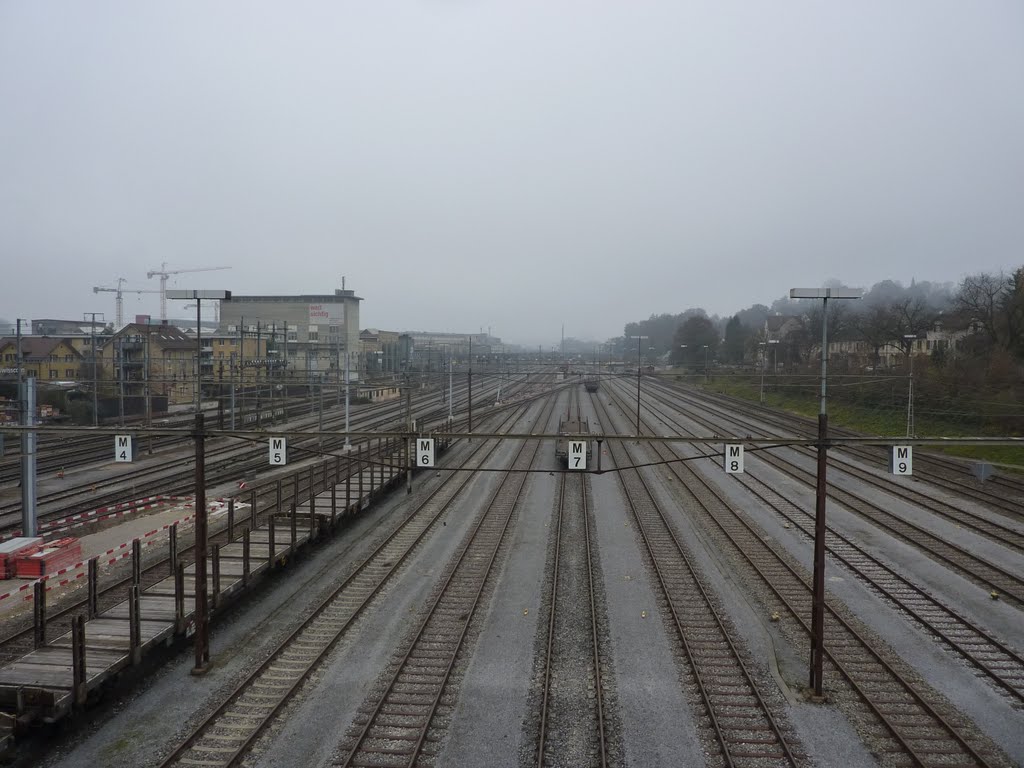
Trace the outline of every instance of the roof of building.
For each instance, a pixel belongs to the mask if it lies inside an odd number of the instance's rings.
[[[148,336],[150,343],[162,349],[196,349],[196,341],[194,336],[189,336],[176,326],[161,324],[142,324],[130,323],[122,328],[114,335],[106,338],[106,343],[124,336]]]
[[[54,349],[64,343],[73,355],[81,356],[64,338],[45,336],[21,336],[21,350],[23,359],[30,362],[43,359],[52,354]],[[0,351],[9,347],[16,348],[17,337],[5,337],[0,340]]]
[[[228,299],[223,300],[224,304],[239,302],[270,302],[323,303],[333,303],[342,300],[362,301],[362,297],[356,297],[353,290],[345,290],[337,289],[331,294],[270,295],[233,295]]]
[[[792,322],[799,324],[802,322],[800,318],[796,316],[776,315],[771,315],[766,318],[766,328],[770,331],[778,331],[786,325]]]

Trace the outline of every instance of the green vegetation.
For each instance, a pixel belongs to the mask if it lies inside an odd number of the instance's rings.
[[[856,388],[829,390],[829,424],[872,436],[899,437],[906,434],[906,420],[905,379],[894,380],[902,389],[903,402],[884,402],[890,395],[894,383],[891,377],[872,380]],[[991,436],[1006,436],[1005,422],[994,413],[967,414],[957,411],[923,410],[921,402],[916,402],[915,432],[918,437]],[[809,377],[782,377],[778,384],[766,382],[765,405],[809,418],[816,418],[818,411],[818,384]],[[938,452],[1009,466],[1024,471],[1024,446],[975,446],[954,445],[927,448]],[[709,391],[735,396],[756,403],[760,397],[760,378],[756,376],[714,376],[705,388]],[[698,380],[696,385],[704,387],[704,383]]]

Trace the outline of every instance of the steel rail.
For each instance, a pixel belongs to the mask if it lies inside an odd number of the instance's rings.
[[[874,463],[876,457],[865,451],[846,450],[834,451],[829,463],[838,469],[883,490],[891,495],[909,501],[959,525],[1020,552],[1024,552],[1024,534],[1013,528],[967,509],[962,509],[946,501],[932,497],[918,488],[910,489],[885,480],[858,466],[848,459],[841,457],[843,453],[864,456]],[[739,423],[735,416],[736,412],[751,413],[751,409],[739,408],[730,413],[717,408],[707,408],[702,399],[687,397],[669,387],[661,387],[663,391],[707,412],[713,412],[715,417]],[[693,420],[711,429],[710,422],[695,416]],[[793,446],[794,450],[810,454],[810,448]],[[978,496],[970,500],[975,503],[987,503],[985,498]],[[761,418],[755,412],[751,418]]]
[[[401,654],[390,680],[367,716],[341,766],[353,766],[389,697],[393,694],[403,672],[440,609],[457,577],[461,576],[469,554],[474,551],[474,563],[465,567],[477,570],[471,593],[460,606],[465,619],[460,621],[461,629],[445,650],[448,658],[440,660],[443,665],[435,676],[433,695],[423,694],[431,700],[418,726],[402,726],[406,730],[418,730],[417,737],[403,740],[413,742],[409,748],[400,751],[367,749],[368,753],[400,756],[409,767],[415,763],[422,749],[442,695],[447,684],[501,547],[526,483],[527,475],[508,471],[504,476],[471,530],[454,563],[443,580],[405,652]],[[539,450],[539,443],[523,441],[512,461],[513,467],[523,459],[526,466],[531,466]],[[499,505],[507,507],[507,513],[495,521],[490,518]],[[556,398],[552,398],[542,418],[544,423],[548,422]],[[492,535],[490,542],[480,535],[485,531]],[[477,555],[475,545],[485,550]],[[512,497],[509,503],[504,498],[505,494]]]
[[[782,592],[777,580],[770,578],[756,562],[750,551],[741,544],[718,516],[689,488],[692,481],[705,490],[729,516],[729,520],[747,537],[749,546],[759,547],[776,566],[791,579],[790,587],[800,589],[798,599],[809,603],[811,588],[806,579],[784,558],[754,530],[749,522],[735,512],[721,494],[702,477],[685,466],[688,475],[684,475],[679,461],[665,465],[689,492],[741,558],[751,567],[765,585],[777,598],[809,637],[810,628],[805,617],[811,614],[809,610],[799,611]],[[917,690],[884,659],[836,610],[827,599],[825,605],[830,618],[829,627],[834,633],[837,629],[847,634],[913,701],[920,710],[950,736],[953,743],[980,766],[990,766],[989,762],[977,751],[967,738],[932,707]],[[947,766],[949,754],[939,755],[939,761],[927,762],[923,755],[911,745],[910,740],[867,692],[832,649],[835,643],[827,643],[824,650],[825,656],[915,764],[921,766]],[[666,452],[678,458],[678,451],[657,444],[655,448],[658,454],[664,457]],[[622,396],[614,394],[620,408],[626,413]],[[929,747],[926,752],[934,755],[934,747]]]
[[[630,490],[627,484],[627,477],[637,481],[644,500],[653,511],[654,520],[660,523],[662,529],[657,535],[671,542],[671,552],[678,557],[701,599],[703,608],[712,619],[753,701],[753,709],[759,710],[779,749],[779,754],[775,756],[793,766],[799,765],[780,726],[771,712],[722,619],[671,525],[657,501],[647,481],[639,470],[631,468],[617,474],[620,486],[632,513],[675,627],[678,638],[688,661],[704,706],[726,765],[733,768],[739,760],[753,760],[755,764],[767,757],[762,754],[752,756],[734,752],[737,746],[745,742],[731,731],[745,732],[752,730],[749,726],[727,728],[719,717],[733,718],[737,715],[724,713],[740,707],[737,703],[715,704],[698,657],[691,645],[676,605],[677,601],[666,573],[667,564],[658,556],[657,545],[652,541],[655,534],[637,504],[636,489]],[[627,444],[609,447],[609,455],[616,464],[623,463],[615,455],[617,449],[625,453],[628,463],[636,463]],[[598,397],[592,397],[592,401],[604,424],[611,424],[610,415]]]
[[[966,462],[934,454],[921,453],[915,456],[915,474],[937,485],[972,500],[979,500],[1001,510],[1018,521],[1024,514],[1024,501],[1007,499],[1005,495],[990,492],[973,483],[964,482],[950,476],[949,470],[953,470],[957,476],[968,475]],[[766,406],[762,407],[731,395],[701,393],[708,402],[726,401],[731,408],[750,414],[751,418],[793,431],[795,425],[803,425],[802,433],[812,437],[816,429],[816,423],[796,414],[784,413],[784,420],[778,410]],[[1024,498],[1024,480],[1001,473],[987,482],[1003,486],[1019,498]],[[877,465],[886,466],[886,460],[875,451],[847,443],[842,449],[862,457]],[[830,435],[837,437],[860,437],[861,434],[847,429],[830,427]],[[662,386],[697,397],[693,391],[681,389],[675,385],[662,383]],[[897,441],[901,438],[887,438]]]
[[[1024,704],[1024,657],[977,625],[941,603],[922,587],[906,579],[862,547],[827,523],[826,550],[872,588],[914,619],[920,626],[945,644],[1020,702]],[[783,497],[764,480],[749,471],[734,477],[752,494],[787,520],[806,536],[813,539],[814,514]],[[997,668],[979,658],[977,650],[970,650],[964,646],[989,645],[988,653],[998,657],[993,660],[1001,664]],[[683,427],[673,415],[648,403],[648,409],[663,421]],[[935,624],[939,620],[954,625],[969,636],[958,639]],[[909,591],[920,607],[915,608],[904,595],[897,594],[897,589]],[[939,615],[931,620],[921,614],[926,610]],[[673,408],[673,403],[654,397],[656,401]],[[794,509],[800,518],[785,511],[784,506]],[[894,586],[888,587],[881,583],[883,578]]]
[[[550,601],[550,607],[542,684],[542,695],[536,765],[540,768],[544,767],[547,730],[547,717],[551,686],[551,677],[556,639],[555,635],[560,568],[562,530],[566,504],[566,488],[569,482],[578,483],[582,507],[581,511],[584,529],[588,592],[595,681],[595,713],[597,721],[597,739],[599,747],[599,767],[604,768],[608,765],[606,742],[604,708],[604,691],[601,676],[601,658],[598,634],[598,617],[595,593],[594,571],[586,477],[578,473],[562,472],[561,477],[556,524],[553,534],[555,544]]]
[[[925,526],[899,516],[853,491],[830,484],[827,493],[831,499],[940,562],[1020,607],[1024,605],[1024,580],[1008,569],[979,557],[942,539]],[[790,477],[807,486],[814,487],[815,477],[812,472],[775,453],[764,451],[758,453],[758,458]],[[708,426],[709,422],[689,412],[685,417]],[[887,490],[885,485],[878,483],[877,487]]]
[[[278,687],[273,704],[258,715],[248,716],[257,723],[247,727],[234,747],[218,749],[203,759],[202,764],[231,766],[241,759],[257,737],[262,734],[293,695],[384,587],[468,484],[472,476],[451,475],[418,504],[395,531],[370,554],[277,648],[258,668],[254,671],[162,761],[161,768],[180,762],[191,763],[186,754],[208,735],[243,697],[259,683],[296,643],[329,610],[364,576],[370,581],[370,585],[361,585],[361,590],[368,590],[355,606],[344,609],[348,615],[338,627],[329,628],[330,635],[326,641],[320,640],[315,657],[303,665],[298,674]],[[468,459],[483,464],[500,446],[497,441],[481,442]],[[443,494],[446,498],[440,500],[438,509],[421,521],[421,513]],[[399,541],[401,536],[410,530],[415,536],[409,541]],[[518,413],[510,413],[504,423],[520,418]],[[395,543],[401,545],[398,554],[388,549]],[[369,574],[371,565],[378,569],[376,573]]]

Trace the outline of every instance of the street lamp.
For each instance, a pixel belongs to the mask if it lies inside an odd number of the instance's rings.
[[[810,685],[817,697],[822,697],[822,686],[824,643],[824,574],[827,452],[827,422],[826,399],[827,364],[828,349],[827,342],[828,299],[860,299],[863,293],[856,290],[832,288],[816,289],[803,289],[795,288],[790,290],[790,299],[819,298],[823,300],[822,327],[820,406],[818,426],[815,532],[811,641]]]
[[[707,383],[709,380],[709,345],[704,344],[703,347],[705,354],[705,379]]]
[[[760,404],[764,405],[765,400],[764,395],[764,389],[765,373],[767,353],[767,345],[778,345],[778,340],[768,340],[763,342],[759,342],[759,346],[761,347],[762,361],[762,365],[760,391]]]
[[[903,339],[907,342],[909,367],[908,372],[908,392],[907,415],[906,438],[912,438],[914,430],[914,419],[913,400],[914,396],[913,387],[913,343],[917,338],[917,334],[904,334]]]
[[[636,430],[637,437],[640,437],[640,422],[641,416],[640,411],[641,359],[641,341],[650,337],[646,335],[631,335],[626,338],[637,339],[638,344],[637,373],[637,407]]]
[[[198,392],[201,384],[201,329],[200,316],[202,299],[224,300],[231,297],[231,291],[203,290],[167,290],[164,296],[169,299],[195,299],[197,314],[197,356],[199,376],[197,382],[195,425],[195,636],[195,664],[193,674],[205,674],[209,664],[209,614],[207,596],[207,515],[205,489],[205,450],[204,417],[201,411]]]

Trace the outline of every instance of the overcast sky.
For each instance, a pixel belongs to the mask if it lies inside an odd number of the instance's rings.
[[[421,0],[417,2],[0,2],[0,317],[80,317],[83,311],[114,312],[113,294],[93,295],[92,288],[125,277],[134,288],[157,288],[147,269],[231,265],[231,271],[181,275],[170,285],[262,293],[330,293],[342,279],[363,298],[362,327],[471,331],[489,327],[509,342],[552,343],[561,333],[594,340],[619,335],[625,322],[699,305],[719,315],[833,278],[864,287],[883,279],[956,281],[969,272],[1015,268],[1024,262],[1024,6],[1019,0],[698,3],[594,0]],[[128,295],[125,315],[159,311],[155,295]]]

